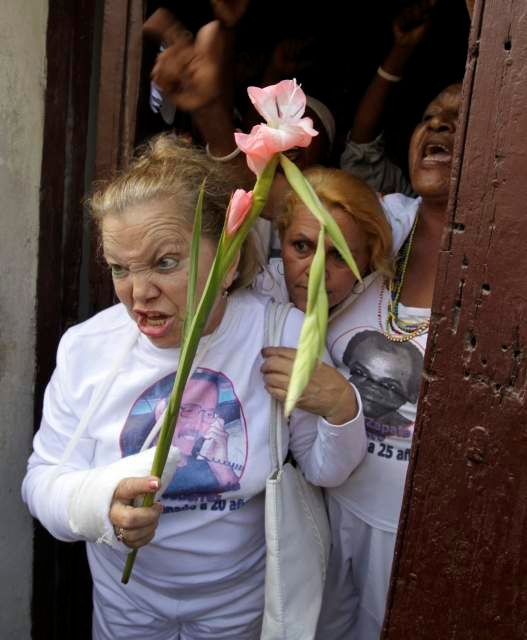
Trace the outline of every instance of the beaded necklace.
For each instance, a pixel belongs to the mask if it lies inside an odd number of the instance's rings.
[[[399,303],[415,232],[417,224],[418,216],[416,216],[410,233],[401,250],[397,264],[395,275],[390,280],[386,279],[381,289],[379,298],[378,309],[378,319],[381,330],[388,340],[396,342],[405,342],[425,333],[428,331],[430,322],[428,319],[417,323],[404,320],[399,317]],[[390,298],[388,301],[386,320],[384,326],[382,320],[382,310],[384,306],[384,292],[385,288],[389,290]]]

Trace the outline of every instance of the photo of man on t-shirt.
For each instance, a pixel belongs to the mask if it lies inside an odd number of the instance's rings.
[[[395,342],[387,340],[380,332],[372,330],[365,330],[354,335],[347,344],[342,360],[349,369],[349,380],[356,386],[360,393],[367,422],[368,435],[374,439],[382,440],[386,437],[410,437],[412,422],[404,416],[401,410],[407,403],[415,405],[418,399],[423,361],[423,356],[415,346],[408,342]]]

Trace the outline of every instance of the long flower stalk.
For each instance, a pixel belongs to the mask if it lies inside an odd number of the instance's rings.
[[[347,243],[338,225],[301,172],[282,152],[295,146],[306,147],[317,133],[312,127],[312,120],[302,117],[307,100],[295,81],[287,80],[263,89],[249,87],[250,100],[268,123],[254,126],[250,134],[235,133],[236,144],[246,153],[248,165],[258,176],[253,191],[248,193],[239,190],[233,194],[212,267],[197,308],[195,306],[196,280],[203,199],[203,184],[200,191],[194,224],[187,298],[187,310],[183,327],[179,365],[160,432],[151,472],[156,477],[162,476],[176,425],[182,398],[202,334],[223,282],[253,224],[265,206],[278,163],[281,165],[287,180],[300,199],[320,223],[319,237],[309,276],[307,306],[285,404],[286,416],[291,413],[309,381],[311,375],[324,350],[328,318],[328,299],[325,284],[325,239],[326,233],[357,279],[361,281],[361,276]],[[123,584],[129,581],[137,553],[135,549],[128,555],[122,578]],[[143,498],[143,506],[152,506],[154,499],[153,493]]]
[[[179,363],[157,444],[151,471],[151,475],[161,478],[165,466],[177,421],[181,401],[203,331],[225,276],[235,259],[253,224],[265,205],[271,187],[278,162],[278,156],[273,156],[257,179],[254,187],[251,208],[244,221],[234,235],[227,234],[225,225],[218,245],[217,252],[198,306],[189,326],[186,330],[182,342]],[[121,581],[125,584],[129,581],[137,553],[136,549],[128,554]],[[147,494],[143,499],[143,506],[153,506],[154,494]]]
[[[182,341],[183,343],[187,334],[188,334],[195,311],[196,303],[196,292],[197,276],[199,260],[199,248],[202,224],[202,215],[204,195],[204,191],[206,180],[205,178],[200,187],[194,218],[190,257],[190,266],[187,285],[187,294],[186,311],[182,331]]]
[[[328,313],[328,299],[325,284],[325,229],[321,225],[316,250],[310,268],[310,273],[308,284],[307,304],[305,316],[301,331],[286,398],[284,411],[287,417],[291,413],[308,383],[315,367],[324,352]]]

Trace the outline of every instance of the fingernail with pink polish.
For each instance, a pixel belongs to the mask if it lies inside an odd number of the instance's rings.
[[[159,488],[159,480],[155,479],[153,479],[149,481],[149,485],[152,490],[156,490],[156,492]]]

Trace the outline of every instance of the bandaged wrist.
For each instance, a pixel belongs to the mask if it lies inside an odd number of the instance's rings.
[[[79,478],[77,485],[71,493],[68,508],[68,519],[71,530],[76,534],[88,541],[100,543],[105,543],[117,548],[122,548],[121,543],[117,540],[109,515],[114,494],[118,484],[125,478],[149,476],[156,448],[151,448],[142,452],[123,458],[112,464],[92,469]],[[171,447],[157,496],[161,496],[164,490],[172,478],[180,458],[179,449]]]

